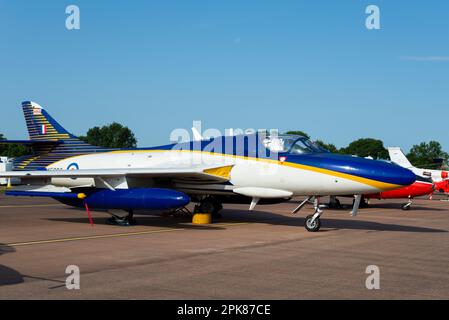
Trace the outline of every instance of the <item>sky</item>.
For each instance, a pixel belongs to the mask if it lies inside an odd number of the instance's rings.
[[[31,100],[41,104],[57,121],[74,134],[84,134],[90,127],[119,122],[134,130],[140,147],[169,143],[170,132],[177,128],[190,128],[194,120],[202,120],[202,129],[216,128],[223,132],[227,128],[258,128],[305,131],[313,137],[343,147],[355,139],[369,137],[383,140],[386,146],[400,146],[406,151],[414,144],[437,139],[449,152],[449,2],[445,0],[417,1],[399,1],[313,0],[305,1],[225,0],[104,1],[96,0],[48,1],[0,0],[0,132],[11,139],[25,139],[27,134],[20,106],[22,101]],[[379,6],[381,30],[368,30],[365,25],[367,5]],[[80,8],[80,30],[66,29],[66,7],[73,4]]]

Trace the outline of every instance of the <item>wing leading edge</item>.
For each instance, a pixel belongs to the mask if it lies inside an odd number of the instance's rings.
[[[99,178],[122,177],[160,178],[185,179],[191,178],[197,180],[224,182],[229,181],[232,165],[215,167],[170,168],[138,168],[116,169],[91,169],[69,170],[56,170],[34,171],[17,171],[1,172],[0,177],[7,178],[20,178],[28,180],[33,179],[66,178]]]

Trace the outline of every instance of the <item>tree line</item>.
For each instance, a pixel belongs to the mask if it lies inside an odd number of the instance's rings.
[[[110,148],[133,148],[137,146],[137,140],[133,132],[127,127],[115,122],[111,124],[99,127],[97,126],[89,129],[85,135],[78,137],[82,140],[92,145]],[[381,140],[370,138],[363,138],[351,142],[347,147],[337,148],[334,144],[325,142],[321,140],[316,140],[315,143],[331,152],[350,155],[354,155],[362,157],[372,157],[375,159],[389,159],[388,151]],[[449,154],[443,150],[441,144],[435,140],[414,145],[407,155],[408,158],[412,164],[418,167],[431,168],[439,168],[444,165],[446,165],[449,158]],[[0,155],[14,158],[33,153],[29,147],[18,144],[0,144]],[[287,134],[295,134],[304,136],[310,139],[310,135],[302,131],[288,131]],[[0,133],[0,140],[6,140],[6,137]]]

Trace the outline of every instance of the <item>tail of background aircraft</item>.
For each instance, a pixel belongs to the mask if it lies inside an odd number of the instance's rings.
[[[396,163],[401,166],[405,168],[413,168],[413,166],[399,147],[389,147],[388,149],[390,158],[392,162]]]
[[[22,107],[30,140],[17,140],[1,141],[0,143],[10,143],[27,145],[31,147],[33,151],[32,155],[21,157],[14,161],[14,170],[43,170],[50,164],[65,158],[80,155],[101,152],[111,151],[113,149],[108,149],[101,147],[93,146],[81,140],[67,131],[55,120],[37,103],[30,101],[24,101]]]

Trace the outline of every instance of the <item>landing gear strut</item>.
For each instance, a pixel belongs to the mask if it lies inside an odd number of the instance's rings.
[[[200,203],[196,206],[195,207],[195,212],[204,213],[208,213],[212,214],[213,217],[220,218],[221,216],[222,215],[218,212],[223,209],[221,202],[217,199],[211,196],[208,196],[200,201]]]
[[[109,213],[113,216],[112,217],[107,219],[106,223],[111,225],[126,226],[131,226],[136,224],[136,220],[133,217],[133,212],[131,209],[126,216],[122,217],[119,216],[115,214]]]
[[[411,209],[412,201],[412,200],[413,199],[409,198],[407,203],[402,204],[401,206],[402,210],[407,211]]]
[[[315,197],[314,203],[314,207],[315,211],[313,215],[310,215],[306,217],[305,222],[305,227],[307,231],[312,232],[316,232],[320,230],[321,224],[320,217],[323,213],[323,211],[320,207],[319,202],[319,197]]]

